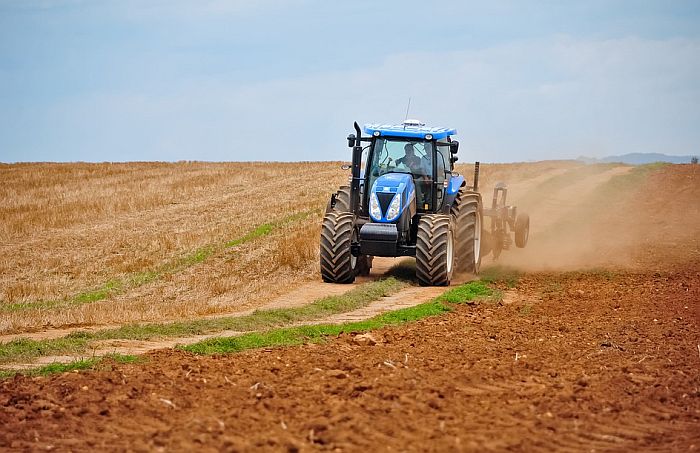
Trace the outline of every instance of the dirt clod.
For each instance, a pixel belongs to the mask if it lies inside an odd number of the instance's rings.
[[[370,333],[366,333],[362,334],[359,334],[353,337],[353,343],[363,346],[373,346],[378,343],[377,339]]]

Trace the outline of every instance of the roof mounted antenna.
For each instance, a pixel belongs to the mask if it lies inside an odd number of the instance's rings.
[[[406,113],[404,120],[404,124],[408,118],[410,107],[411,101],[411,97],[409,97],[408,102]],[[405,124],[404,127],[405,129]]]

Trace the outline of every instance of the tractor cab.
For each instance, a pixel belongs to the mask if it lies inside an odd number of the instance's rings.
[[[427,127],[417,120],[408,120],[400,125],[385,125],[373,124],[365,125],[364,131],[371,136],[371,143],[366,154],[365,172],[366,186],[370,188],[369,195],[370,199],[363,198],[363,206],[371,202],[371,195],[378,179],[387,174],[401,174],[410,176],[415,187],[416,212],[430,212],[440,208],[444,204],[446,188],[451,179],[459,143],[451,140],[451,135],[457,134],[455,129]],[[379,199],[386,199],[387,196],[378,195]]]

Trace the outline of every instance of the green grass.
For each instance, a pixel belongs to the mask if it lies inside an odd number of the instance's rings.
[[[247,316],[213,318],[167,323],[141,324],[131,324],[117,328],[91,332],[77,331],[63,337],[44,340],[34,340],[22,338],[5,343],[0,343],[0,364],[20,360],[26,360],[38,357],[65,354],[84,353],[92,342],[117,339],[148,340],[159,338],[174,338],[213,333],[230,330],[243,332],[284,326],[295,323],[321,319],[330,315],[347,312],[363,307],[380,298],[397,292],[409,284],[391,277],[367,283],[358,286],[341,295],[322,298],[302,307],[280,309],[258,310]]]
[[[274,230],[275,226],[272,224],[267,223],[259,226],[241,238],[235,239],[226,243],[226,247],[234,247],[259,237],[261,237],[270,233]]]
[[[141,362],[143,359],[137,356],[131,355],[112,354],[107,356],[83,359],[67,363],[54,363],[28,370],[15,371],[15,370],[0,371],[0,380],[10,378],[16,375],[21,374],[29,376],[46,376],[46,375],[80,370],[109,369],[108,361],[124,364]]]
[[[122,278],[112,279],[96,288],[80,293],[68,298],[56,300],[12,303],[8,304],[0,304],[0,312],[10,312],[26,310],[51,309],[63,308],[68,306],[79,305],[100,301],[157,280],[166,275],[174,274],[204,261],[216,252],[226,248],[232,248],[246,243],[271,233],[276,229],[293,222],[305,219],[318,211],[308,211],[288,216],[276,222],[261,224],[243,236],[219,245],[207,245],[159,266],[154,269],[133,273]]]
[[[451,304],[472,302],[480,298],[493,295],[493,290],[488,286],[486,282],[480,280],[467,283],[451,289],[434,299],[437,302],[446,302]]]
[[[367,320],[340,324],[329,324],[276,329],[264,332],[256,332],[234,337],[214,338],[190,345],[180,346],[180,349],[198,354],[225,354],[266,347],[273,347],[292,346],[310,342],[323,342],[327,336],[336,336],[344,332],[362,332],[411,322],[452,311],[449,304],[467,303],[495,295],[494,291],[481,281],[474,281],[449,290],[431,301],[411,307],[383,314]]]

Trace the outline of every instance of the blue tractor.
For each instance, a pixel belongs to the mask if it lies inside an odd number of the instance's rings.
[[[455,128],[429,127],[416,120],[407,120],[399,125],[368,124],[364,126],[364,137],[358,124],[354,123],[355,133],[347,137],[349,147],[353,148],[351,171],[350,185],[342,187],[331,196],[323,221],[320,242],[320,264],[322,279],[327,282],[352,283],[357,275],[368,275],[374,256],[392,257],[416,256],[416,277],[421,285],[444,286],[449,284],[455,272],[479,273],[482,255],[497,247],[499,252],[511,244],[508,228],[515,231],[516,245],[525,247],[530,219],[519,215],[517,221],[515,208],[505,205],[506,188],[497,186],[492,207],[485,210],[478,190],[479,162],[475,164],[474,178],[471,185],[454,170],[459,143],[451,138],[456,134]],[[491,231],[484,231],[482,218],[491,216]]]

